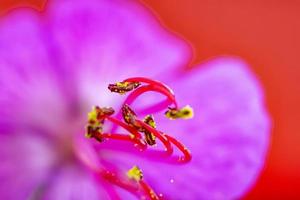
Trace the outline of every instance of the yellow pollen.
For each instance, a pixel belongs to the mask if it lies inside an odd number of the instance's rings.
[[[146,123],[153,128],[156,128],[156,124],[152,115],[148,115],[144,118],[144,122]]]
[[[170,119],[188,119],[192,118],[194,114],[193,113],[193,108],[188,105],[178,110],[177,109],[169,108],[169,110],[165,112],[165,116]]]
[[[143,177],[143,173],[142,172],[139,168],[140,167],[134,166],[129,170],[128,170],[127,174],[128,178],[132,179],[136,181],[140,181]]]
[[[92,110],[92,112],[91,110],[88,114],[88,121],[92,121],[96,122],[97,120],[98,113],[96,108],[94,106]]]
[[[108,89],[112,92],[118,93],[120,94],[124,94],[135,89],[140,86],[140,83],[138,82],[128,82],[124,81],[126,82],[117,82],[113,84],[109,84]]]
[[[118,82],[115,84],[119,87],[127,87],[128,86],[128,82]]]

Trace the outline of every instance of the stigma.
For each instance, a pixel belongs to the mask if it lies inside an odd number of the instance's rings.
[[[164,160],[164,162],[178,164],[187,164],[192,158],[191,152],[179,141],[164,131],[158,129],[159,123],[154,120],[154,114],[164,111],[164,116],[171,120],[184,119],[189,119],[194,116],[193,109],[188,105],[181,108],[179,107],[173,91],[167,86],[161,82],[143,77],[129,78],[120,82],[109,84],[108,88],[111,92],[123,95],[129,93],[122,104],[121,109],[117,112],[111,107],[102,107],[96,106],[88,113],[86,129],[86,137],[90,139],[94,139],[99,142],[102,143],[109,139],[122,141],[132,145],[137,148],[141,154],[148,155],[147,152],[150,152],[148,159],[157,159]],[[104,178],[113,183],[126,190],[135,190],[131,183],[132,181],[138,184],[136,192],[140,191],[150,199],[153,200],[159,199],[159,197],[144,180],[143,171],[136,164],[124,174],[126,174],[129,182],[118,177],[107,169],[105,173]],[[136,112],[132,105],[136,99],[146,92],[154,92],[166,97],[164,101],[155,103],[151,106],[143,108],[143,110]],[[104,127],[107,120],[112,124],[111,131],[104,132]],[[177,148],[181,155],[174,155],[173,148]],[[120,126],[126,133],[115,132]],[[156,143],[161,143],[164,149],[159,149]],[[143,117],[138,115],[137,113],[148,113]]]

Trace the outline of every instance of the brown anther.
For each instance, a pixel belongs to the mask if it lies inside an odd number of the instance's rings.
[[[87,125],[86,128],[86,135],[84,135],[88,138],[94,138],[98,141],[101,142],[103,141],[102,134],[102,127],[100,126]]]
[[[122,114],[124,121],[128,124],[132,126],[138,130],[139,130],[142,128],[137,124],[136,120],[136,116],[137,117],[134,111],[126,104],[124,106],[123,104],[122,110]]]
[[[137,82],[118,82],[114,84],[110,84],[108,85],[108,89],[112,92],[118,93],[121,94],[125,94],[127,92],[131,91],[135,89],[141,85],[141,83]]]
[[[103,107],[101,108],[97,106],[95,107],[97,114],[97,119],[100,120],[104,119],[106,116],[110,116],[110,115],[114,114],[115,111],[114,110],[112,107]]]
[[[101,108],[98,106],[94,106],[96,107],[93,107],[92,111],[88,113],[88,124],[86,127],[86,132],[85,136],[89,138],[94,138],[100,142],[104,141],[103,140],[102,136],[102,132],[104,121],[106,116],[109,116],[113,114],[114,112],[114,110],[110,107],[105,107]]]
[[[153,128],[156,128],[156,123],[155,123],[153,115],[148,115],[144,118],[144,122],[149,125]]]
[[[156,143],[156,137],[149,131],[143,128],[141,132],[143,132],[145,135],[145,141],[151,146],[155,145]],[[156,125],[154,119],[152,115],[147,115],[144,120],[144,122],[153,128],[156,128]]]
[[[152,146],[156,144],[156,139],[155,141],[156,138],[152,133],[148,131],[144,131],[145,136],[145,140],[148,145]]]

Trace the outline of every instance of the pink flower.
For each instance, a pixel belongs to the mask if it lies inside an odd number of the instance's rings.
[[[0,152],[0,199],[129,199],[135,196],[149,198],[146,187],[151,187],[157,198],[172,199],[235,199],[241,197],[254,183],[264,163],[269,137],[270,123],[265,109],[263,93],[257,80],[244,62],[238,58],[225,56],[212,59],[191,70],[184,70],[191,53],[190,48],[182,41],[164,30],[143,7],[131,1],[112,0],[52,0],[43,14],[26,9],[16,10],[1,20],[0,29]],[[167,120],[161,112],[154,112],[158,130],[166,133],[174,149],[172,158],[176,158],[182,152],[171,138],[175,138],[192,152],[192,160],[186,163],[170,162],[170,158],[156,152],[164,148],[157,137],[157,146],[148,145],[147,150],[140,151],[131,143],[126,130],[112,127],[110,123],[103,124],[106,133],[126,133],[128,141],[106,140],[99,142],[84,137],[87,121],[86,116],[94,105],[102,107],[111,106],[118,111],[122,102],[127,97],[112,93],[107,90],[107,84],[129,78],[130,77],[146,77],[164,82],[174,90],[178,104],[182,106],[189,104],[193,107],[195,115],[192,120]],[[136,111],[145,108],[162,99],[161,96],[172,95],[164,86],[155,85],[164,92],[158,95],[148,93],[138,98],[131,107]],[[143,178],[139,180],[132,180],[125,174],[136,164],[143,172]],[[132,124],[125,125],[135,129]],[[143,113],[138,112],[139,119]],[[175,102],[169,99],[168,104]]]

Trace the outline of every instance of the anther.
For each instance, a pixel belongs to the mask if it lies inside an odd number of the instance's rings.
[[[88,138],[95,138],[97,141],[101,142],[103,141],[102,132],[102,126],[87,125],[86,128],[86,132],[85,136]]]
[[[141,170],[138,166],[133,166],[129,171],[128,169],[127,174],[128,178],[132,179],[136,181],[138,181],[142,180],[143,176],[143,174]]]
[[[105,107],[99,108],[98,106],[98,114],[97,116],[98,120],[103,119],[108,116],[112,116],[110,115],[114,114],[115,111],[114,110],[112,107]]]
[[[101,108],[98,106],[94,106],[96,107],[93,107],[92,111],[88,113],[88,124],[86,127],[86,132],[85,136],[88,138],[94,138],[100,142],[104,141],[103,140],[102,133],[104,121],[105,117],[108,116],[112,115],[114,112],[114,110],[110,107],[105,107]]]
[[[145,141],[151,146],[155,145],[156,144],[156,140],[155,140],[156,138],[153,133],[152,133],[146,129],[143,129],[142,133],[143,131],[145,135]],[[144,122],[153,128],[156,128],[156,124],[152,115],[148,115],[144,118]]]
[[[156,123],[155,123],[153,115],[148,115],[144,118],[144,122],[149,125],[153,128],[156,128]]]
[[[142,110],[138,111],[144,113],[146,112],[151,113],[165,109],[168,106],[172,106],[165,112],[165,116],[170,119],[188,119],[193,117],[193,110],[190,106],[186,106],[180,109],[179,108],[173,92],[169,87],[157,81],[142,77],[133,77],[114,84],[109,84],[108,89],[112,92],[123,94],[133,90],[127,97],[121,109],[115,117],[111,116],[114,112],[113,108],[107,107],[101,108],[97,106],[88,114],[88,122],[86,128],[86,137],[95,139],[101,142],[109,139],[122,141],[131,143],[134,147],[138,147],[140,151],[145,151],[148,145],[155,145],[157,138],[163,145],[166,150],[156,150],[151,148],[149,154],[157,158],[163,157],[168,162],[179,164],[182,164],[190,161],[192,157],[191,153],[181,142],[170,136],[156,129],[156,125],[152,115],[148,115],[142,120],[139,119],[134,111],[129,107],[138,97],[147,92],[154,92],[159,93],[167,98],[163,101],[155,104]],[[135,194],[139,193],[141,188],[146,196],[151,200],[158,200],[161,196],[156,194],[153,190],[143,179],[143,174],[141,168],[134,166],[129,170],[127,172],[127,180],[124,180],[116,176],[116,174],[109,171],[107,173],[103,173],[103,177],[110,181],[112,183]],[[112,123],[117,127],[120,127],[126,130],[129,134],[116,133],[113,127],[110,132],[106,133],[103,132],[103,127],[106,120]],[[177,156],[173,156],[173,146],[177,148],[183,155]],[[121,114],[122,114],[124,121],[120,120]],[[141,84],[147,84],[140,87]]]
[[[125,103],[122,107],[122,115],[125,122],[129,125],[133,127],[137,130],[140,131],[141,129],[141,125],[140,127],[136,121],[137,116],[136,115],[134,111],[126,104]]]
[[[168,118],[173,120],[174,119],[189,119],[193,117],[193,109],[188,105],[180,109],[172,108],[169,107],[167,111],[165,112],[165,116]]]
[[[121,94],[125,94],[125,93],[133,90],[140,86],[140,83],[138,82],[128,82],[124,81],[126,82],[118,82],[114,84],[109,84],[108,89],[112,92],[118,93]]]

